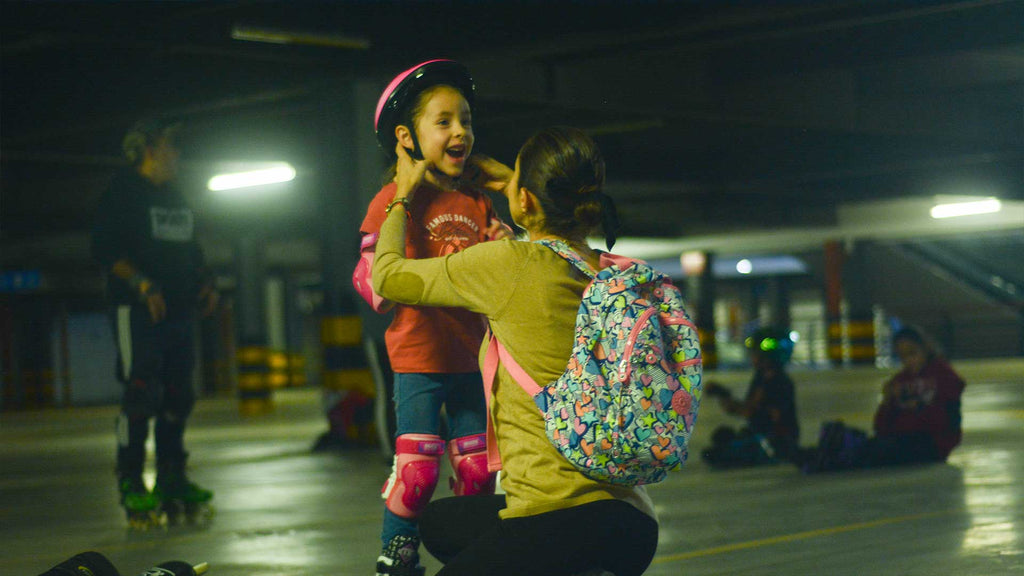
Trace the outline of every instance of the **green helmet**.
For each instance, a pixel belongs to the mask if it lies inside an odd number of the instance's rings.
[[[745,339],[746,348],[771,360],[780,365],[785,365],[791,358],[794,347],[794,343],[787,331],[772,327],[766,327],[758,329]]]

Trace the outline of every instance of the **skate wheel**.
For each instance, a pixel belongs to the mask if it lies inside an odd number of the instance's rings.
[[[167,501],[162,504],[162,509],[169,525],[176,525],[181,523],[185,517],[185,506],[180,501]]]
[[[127,517],[129,528],[134,531],[147,531],[151,529],[166,528],[167,522],[166,515],[157,510],[144,512],[129,512]]]
[[[185,519],[191,524],[205,524],[211,520],[215,513],[215,508],[211,505],[207,503],[193,503],[185,505]]]

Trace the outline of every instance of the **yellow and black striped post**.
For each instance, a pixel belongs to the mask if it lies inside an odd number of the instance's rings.
[[[304,354],[296,352],[291,352],[287,354],[288,369],[288,387],[301,387],[307,385],[306,364],[306,358]]]
[[[328,416],[330,431],[335,440],[345,443],[370,444],[376,442],[373,415],[373,401],[376,394],[376,385],[363,347],[362,322],[358,315],[324,317],[321,326],[321,340],[323,347],[323,371],[322,378],[325,394],[331,401]]]
[[[855,364],[873,364],[876,358],[874,321],[872,316],[865,317],[860,315],[851,317],[848,321],[846,328],[848,344],[848,350],[850,361]]]
[[[269,363],[270,351],[266,346],[248,345],[239,347],[236,354],[237,362],[238,393],[240,413],[245,416],[253,416],[267,413],[273,410],[273,388]]]
[[[686,292],[687,308],[698,329],[699,340],[701,345],[702,365],[704,369],[716,369],[718,360],[716,341],[716,330],[714,314],[714,307],[716,295],[716,287],[713,272],[714,254],[709,252],[704,253],[694,252],[681,255],[681,265],[686,275]]]
[[[268,378],[268,382],[271,389],[279,389],[287,387],[289,383],[289,362],[287,353],[275,350],[269,350],[267,356]]]
[[[837,241],[827,241],[824,247],[824,272],[827,336],[826,347],[828,360],[833,365],[837,366],[842,364],[844,358],[843,341],[842,308],[842,276],[844,253],[842,244]]]
[[[702,361],[701,366],[710,369],[717,368],[717,363],[718,359],[716,341],[716,334],[714,329],[705,329],[699,326],[698,329],[698,335],[701,348]]]

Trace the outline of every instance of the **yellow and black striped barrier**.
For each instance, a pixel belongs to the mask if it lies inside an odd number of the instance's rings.
[[[855,364],[874,364],[876,356],[874,320],[869,316],[865,318],[851,318],[847,323],[846,329],[849,346],[849,357],[851,362]]]
[[[335,405],[331,407],[328,415],[332,432],[342,440],[368,444],[375,442],[373,415],[373,400],[376,394],[376,385],[363,347],[362,322],[359,316],[324,317],[321,327],[321,342],[323,346],[323,369],[322,380],[326,393],[332,393],[337,399]]]
[[[271,351],[265,346],[248,345],[239,347],[236,354],[237,361],[239,409],[241,414],[247,416],[264,414],[270,412],[273,408],[273,380],[271,376],[269,361]]]
[[[716,335],[714,330],[706,330],[698,327],[698,335],[701,348],[702,362],[701,364],[704,370],[717,368],[718,359],[716,341]]]
[[[876,358],[874,319],[852,319],[845,322],[834,319],[828,321],[828,357],[831,363],[838,365],[848,359],[853,364],[873,364]]]
[[[287,354],[288,369],[288,385],[291,387],[300,387],[307,385],[306,366],[306,359],[304,354],[291,352]]]
[[[267,356],[267,374],[269,386],[273,389],[286,388],[289,384],[289,362],[287,353],[279,351],[269,350]]]
[[[843,346],[843,324],[841,318],[829,318],[827,325],[827,338],[826,345],[828,360],[834,366],[838,366],[842,364],[845,356]]]

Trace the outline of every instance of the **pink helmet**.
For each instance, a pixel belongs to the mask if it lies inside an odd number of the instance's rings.
[[[475,87],[468,70],[460,63],[447,59],[434,59],[419,64],[401,73],[394,78],[380,96],[376,109],[374,126],[378,143],[390,159],[395,159],[395,146],[397,142],[394,132],[397,125],[405,124],[412,125],[411,110],[418,95],[426,89],[439,84],[449,85],[460,91],[471,107],[473,107]],[[414,133],[413,140],[416,147],[411,153],[414,158],[422,157]]]

